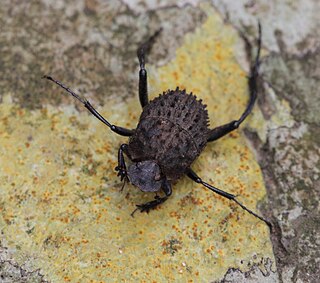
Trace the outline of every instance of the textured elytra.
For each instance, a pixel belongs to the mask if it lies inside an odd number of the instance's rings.
[[[158,97],[151,101],[145,106],[141,115],[139,123],[135,132],[129,141],[128,154],[133,161],[156,160],[160,167],[163,174],[170,180],[175,180],[184,174],[186,170],[202,151],[206,144],[208,132],[208,114],[205,105],[193,95],[177,88],[175,91],[169,90]]]

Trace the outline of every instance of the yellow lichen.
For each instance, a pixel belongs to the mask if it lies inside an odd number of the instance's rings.
[[[0,224],[4,244],[13,250],[13,257],[16,262],[37,268],[52,282],[206,282],[221,278],[230,266],[246,269],[249,263],[260,262],[262,258],[273,257],[266,225],[227,200],[218,196],[185,178],[174,185],[172,197],[159,208],[149,214],[136,214],[134,219],[130,215],[136,204],[145,202],[153,198],[152,194],[145,194],[129,184],[121,194],[121,185],[113,169],[117,164],[117,147],[127,139],[113,134],[101,123],[86,113],[77,113],[72,106],[53,108],[48,106],[46,110],[30,112],[20,109],[12,103],[9,95],[0,106],[0,149],[1,155]],[[193,92],[207,104],[212,128],[239,117],[246,105],[248,98],[246,73],[239,67],[234,54],[234,45],[239,38],[237,34],[231,27],[227,27],[216,13],[210,9],[210,15],[201,28],[186,36],[184,44],[177,50],[176,58],[165,66],[157,69],[150,67],[151,98],[164,90],[179,87]],[[208,145],[193,167],[203,179],[226,191],[242,195],[238,198],[249,207],[255,210],[258,201],[264,199],[265,191],[260,169],[240,130],[212,144]],[[129,117],[137,117],[141,111],[136,97],[125,103],[108,102],[108,106],[98,110],[111,121],[121,125],[135,126],[138,121]],[[254,120],[258,114],[256,110],[247,120]]]

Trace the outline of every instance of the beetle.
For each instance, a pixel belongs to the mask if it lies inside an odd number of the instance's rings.
[[[139,74],[139,99],[143,110],[136,129],[128,129],[112,124],[107,120],[93,107],[89,101],[81,97],[60,82],[49,76],[43,76],[58,85],[82,103],[96,118],[109,127],[111,131],[123,136],[129,137],[129,142],[121,145],[118,151],[118,165],[115,169],[122,181],[128,181],[144,192],[156,192],[163,191],[164,196],[160,197],[157,193],[153,200],[143,204],[138,204],[132,215],[138,210],[142,212],[148,212],[166,201],[172,193],[172,183],[185,175],[195,182],[202,185],[215,193],[224,197],[236,203],[243,209],[263,221],[271,228],[271,223],[245,206],[237,200],[236,196],[211,185],[204,181],[191,169],[192,163],[200,154],[208,142],[216,141],[234,130],[236,130],[251,112],[257,97],[257,83],[260,60],[261,38],[261,26],[259,22],[258,27],[257,53],[255,59],[251,63],[248,81],[249,86],[250,98],[246,108],[239,119],[212,129],[209,128],[209,120],[206,106],[194,95],[178,88],[164,92],[149,102],[148,93],[147,72],[145,68],[145,50],[151,46],[149,41],[138,48],[137,54],[140,67]],[[131,163],[127,169],[124,154],[130,159]]]

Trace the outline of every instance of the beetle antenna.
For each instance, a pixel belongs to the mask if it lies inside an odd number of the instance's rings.
[[[60,82],[54,79],[50,76],[44,75],[43,78],[44,78],[51,81],[55,83],[65,90],[71,95],[84,104],[86,104],[87,100],[82,98],[74,92],[69,88],[64,85]]]
[[[106,125],[114,132],[120,135],[125,136],[129,136],[133,135],[134,131],[132,130],[121,127],[114,125],[113,125],[100,114],[90,103],[87,99],[83,98],[82,98],[69,88],[60,82],[54,79],[50,76],[45,75],[42,77],[53,82],[65,90],[71,95],[81,102],[88,110],[89,112],[99,120]]]

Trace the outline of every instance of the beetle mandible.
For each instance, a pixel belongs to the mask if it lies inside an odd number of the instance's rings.
[[[171,183],[185,175],[197,183],[201,184],[212,191],[236,203],[243,209],[263,221],[271,228],[271,223],[245,206],[237,200],[235,195],[217,188],[203,181],[190,167],[193,162],[199,155],[208,142],[212,142],[226,135],[237,128],[251,112],[257,97],[257,84],[261,44],[261,26],[259,22],[258,27],[257,53],[255,59],[251,64],[248,82],[249,86],[250,98],[246,108],[240,118],[218,127],[210,129],[208,115],[205,105],[194,95],[178,88],[164,92],[156,98],[150,101],[148,99],[147,74],[145,67],[145,50],[149,48],[157,33],[147,42],[139,47],[137,53],[140,66],[139,77],[139,99],[143,110],[136,129],[128,129],[114,125],[104,118],[86,99],[81,97],[60,82],[49,76],[43,77],[54,82],[78,100],[98,119],[119,135],[129,137],[129,144],[122,144],[118,151],[118,165],[115,169],[122,181],[128,181],[144,192],[157,192],[161,191],[165,192],[163,197],[156,195],[154,200],[138,205],[132,214],[137,210],[148,212],[152,209],[165,202],[172,193]],[[130,159],[131,163],[127,170],[124,154]]]

